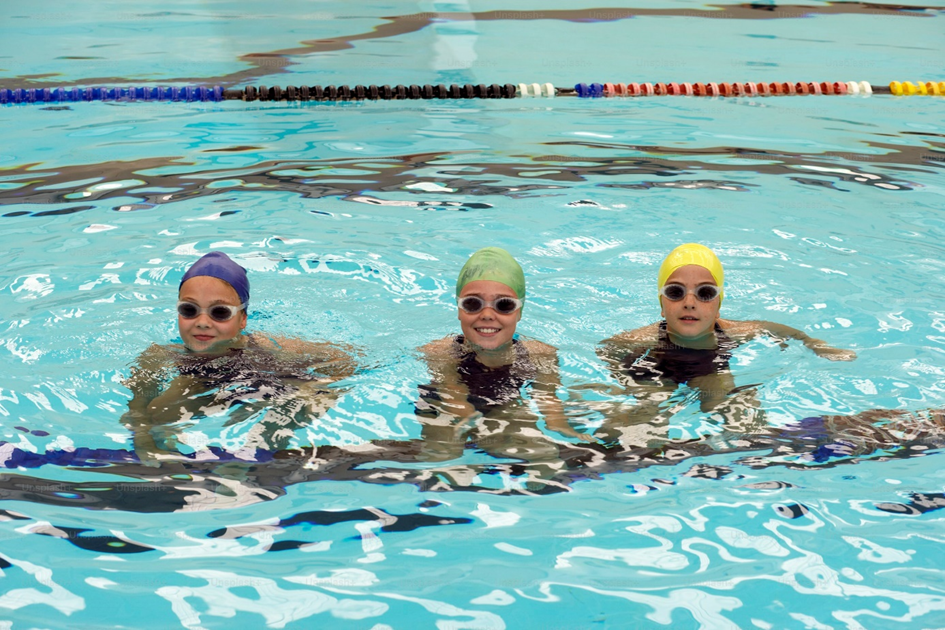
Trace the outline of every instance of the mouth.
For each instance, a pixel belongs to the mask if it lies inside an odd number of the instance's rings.
[[[691,316],[684,316],[679,318],[679,321],[695,322],[699,321],[699,319],[695,317]]]
[[[211,335],[194,335],[194,339],[198,341],[204,342],[213,340],[215,338]]]
[[[475,328],[475,331],[479,334],[485,336],[489,336],[497,334],[501,329],[497,328],[489,327],[484,327],[480,328]]]

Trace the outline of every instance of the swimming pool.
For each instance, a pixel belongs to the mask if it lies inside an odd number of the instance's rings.
[[[797,344],[749,343],[735,352],[736,383],[754,384],[774,426],[825,413],[850,414],[878,408],[938,409],[945,403],[942,217],[943,100],[874,98],[580,99],[326,103],[88,103],[1,107],[6,140],[0,152],[0,215],[6,259],[0,279],[0,435],[2,454],[128,448],[129,434],[119,421],[130,393],[120,384],[142,349],[174,340],[173,299],[183,268],[209,249],[225,250],[250,270],[254,291],[252,328],[357,345],[366,358],[336,407],[296,437],[298,445],[320,447],[310,456],[270,461],[90,467],[26,463],[0,474],[0,608],[5,627],[300,627],[314,623],[356,628],[649,627],[880,628],[942,625],[944,603],[940,563],[942,475],[939,448],[897,449],[817,463],[805,452],[780,457],[764,447],[729,453],[707,438],[705,451],[678,449],[648,460],[594,459],[579,443],[558,437],[557,467],[538,472],[470,448],[460,460],[435,465],[395,461],[397,446],[421,437],[412,406],[428,373],[415,348],[458,329],[451,283],[468,254],[491,243],[514,252],[527,271],[529,300],[521,331],[558,347],[565,397],[583,431],[594,431],[604,419],[577,399],[607,400],[583,387],[612,381],[593,351],[600,339],[658,318],[654,281],[658,261],[676,244],[697,239],[718,250],[729,275],[723,316],[780,321],[859,353],[855,363],[827,363]],[[841,3],[797,6],[641,2],[584,9],[577,3],[268,3],[178,3],[21,10],[3,25],[4,87],[186,83],[261,85],[654,81],[941,79],[941,9]],[[179,428],[194,451],[238,447],[248,428],[216,417]],[[711,435],[713,424],[681,390],[671,428],[674,439]],[[393,445],[381,454],[356,450],[370,439]]]

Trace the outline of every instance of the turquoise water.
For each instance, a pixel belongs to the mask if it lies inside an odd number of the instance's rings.
[[[780,456],[760,447],[727,453],[709,438],[706,449],[639,460],[589,457],[584,446],[537,426],[559,451],[547,471],[470,448],[458,461],[422,465],[363,450],[372,439],[405,445],[422,437],[412,406],[429,375],[415,348],[457,330],[452,283],[469,253],[491,243],[513,251],[527,272],[529,300],[520,331],[558,347],[563,389],[577,429],[592,434],[606,419],[580,402],[611,399],[586,388],[614,382],[593,352],[599,340],[658,319],[654,282],[659,260],[677,243],[695,240],[714,246],[727,268],[724,317],[777,320],[859,354],[855,363],[828,363],[799,345],[754,341],[734,353],[736,384],[754,385],[774,427],[812,416],[890,409],[920,410],[945,406],[942,218],[945,103],[940,98],[551,99],[337,103],[94,103],[0,108],[0,216],[6,260],[0,272],[0,454],[8,466],[0,477],[0,620],[9,628],[187,627],[514,628],[913,628],[945,624],[940,562],[943,476],[936,441],[817,463],[803,453]],[[95,4],[77,15],[65,4],[20,10],[2,25],[0,87],[197,82],[249,85],[552,82],[561,88],[592,81],[934,80],[942,78],[942,8],[895,9],[842,3],[776,10],[693,3],[544,3],[229,3]],[[180,275],[198,254],[223,249],[250,270],[254,304],[250,328],[361,347],[364,364],[334,408],[294,438],[315,454],[266,462],[121,463],[102,468],[11,465],[10,453],[130,448],[130,436],[119,420],[131,395],[121,382],[146,346],[176,339],[173,306]],[[189,448],[238,450],[249,429],[218,416],[178,427]],[[712,423],[682,388],[669,434],[680,439],[712,434]],[[898,514],[890,503],[923,508]]]

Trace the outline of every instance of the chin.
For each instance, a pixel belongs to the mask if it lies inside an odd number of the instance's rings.
[[[185,345],[189,350],[196,351],[204,351],[209,349],[213,347],[217,342],[217,340],[203,341],[193,339],[191,340],[185,341]]]
[[[490,339],[479,345],[485,349],[492,350],[500,349],[511,343],[512,339],[510,337],[506,339]]]

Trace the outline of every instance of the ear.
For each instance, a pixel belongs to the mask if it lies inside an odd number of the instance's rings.
[[[660,307],[660,317],[664,319],[665,319],[665,314],[662,301],[662,297],[661,295],[659,299]]]
[[[247,324],[248,317],[246,312],[245,310],[241,313],[240,318],[241,318],[240,329],[241,331],[245,329]]]

